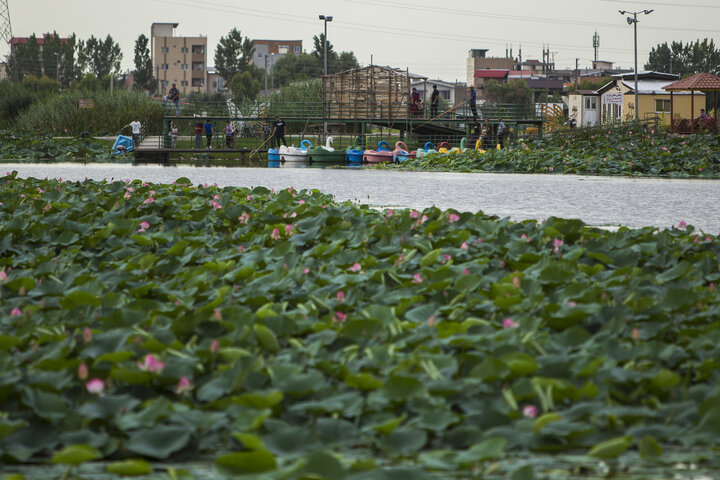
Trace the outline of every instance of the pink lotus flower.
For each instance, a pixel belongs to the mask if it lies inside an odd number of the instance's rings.
[[[149,198],[145,199],[143,203],[145,204],[149,204],[154,202],[154,198],[152,197],[147,197]]]
[[[246,198],[247,203],[248,202],[252,202],[253,201],[253,197],[250,195],[249,194]]]
[[[239,253],[243,253],[244,251],[244,247],[241,245],[238,246],[238,251]]]
[[[452,258],[452,256],[448,254],[444,254],[443,257],[445,262],[447,262],[451,260]]]
[[[239,222],[242,224],[246,224],[249,222],[250,218],[249,214],[247,212],[243,212],[238,218]]]
[[[460,218],[457,214],[453,213],[450,213],[448,216],[448,222],[451,223],[457,222]]]
[[[278,227],[274,228],[270,236],[272,238],[270,239],[276,240],[280,238],[280,233]]]
[[[395,213],[394,210],[390,209],[387,209],[386,214],[387,217],[391,217],[394,216]]]
[[[220,199],[220,196],[216,194],[216,195],[213,196],[213,199],[216,200]]]
[[[143,221],[142,223],[141,221],[140,228],[136,231],[139,233],[145,232],[147,228],[151,227],[150,226],[148,222]]]
[[[409,214],[410,217],[414,219],[418,218],[420,213],[415,210],[411,210]]]
[[[347,315],[340,311],[336,311],[334,316],[333,318],[333,322],[338,323],[343,323],[347,320]]]
[[[213,353],[213,354],[218,352],[219,350],[219,340],[217,339],[213,339],[210,346],[210,352]]]
[[[362,266],[357,262],[350,267],[349,266],[349,271],[356,273],[361,271],[362,270]]]
[[[88,327],[84,327],[83,332],[83,340],[85,343],[89,343],[92,339],[92,332],[90,328]]]
[[[46,212],[47,212],[51,210],[52,206],[50,203],[47,203],[44,207],[43,209],[45,213]]]
[[[553,171],[553,167],[552,166],[548,168],[549,171]]]
[[[90,380],[85,384],[86,388],[89,393],[98,395],[102,397],[104,395],[105,383],[101,379],[95,378]]]
[[[568,307],[572,307],[571,308],[576,306],[576,302],[572,301],[568,301],[567,304]]]
[[[175,393],[179,395],[183,395],[189,392],[194,389],[194,385],[187,377],[183,376],[179,381],[175,388]]]
[[[11,316],[20,316],[22,315],[22,311],[17,307],[14,307],[11,311]]]
[[[507,329],[508,328],[517,328],[519,325],[519,323],[515,321],[510,318],[505,318],[503,321],[503,327]]]
[[[310,271],[310,269],[308,268],[304,268],[303,270],[303,274],[307,275]]]
[[[149,354],[144,357],[143,362],[138,362],[137,365],[140,370],[144,371],[148,371],[152,373],[157,373],[161,372],[164,368],[164,363],[156,359],[154,355]]]
[[[469,270],[467,268],[463,268],[463,275],[469,275]]]
[[[684,221],[680,221],[678,224],[678,228],[681,229],[685,229],[687,227],[687,223]]]
[[[124,198],[127,199],[129,199],[131,195],[130,192],[126,191],[124,194]]]
[[[435,317],[434,316],[430,316],[427,321],[427,325],[430,327],[433,327],[436,323]]]
[[[345,299],[345,295],[343,291],[338,291],[336,297],[336,298],[339,303],[343,303]]]
[[[556,238],[553,243],[553,248],[554,246],[553,252],[556,253],[560,250],[558,249],[564,245],[563,239]]]
[[[463,242],[460,247],[460,249],[465,250],[467,251],[469,247],[468,246],[466,242]]]
[[[513,285],[515,288],[519,288],[520,284],[520,280],[518,276],[514,276],[513,279]]]
[[[216,308],[214,309],[213,318],[218,321],[222,320],[222,314],[220,309],[218,308]]]
[[[7,275],[5,271],[6,270],[0,270],[0,282],[6,282],[8,279]]]
[[[285,227],[285,232],[288,236],[292,236],[294,234],[292,225],[288,224],[286,224]]]
[[[86,381],[89,375],[89,374],[87,366],[83,363],[81,363],[78,368],[78,378],[82,381]]]
[[[532,418],[530,419],[536,418],[537,414],[538,414],[537,407],[534,405],[526,405],[523,409],[523,416],[527,418]]]
[[[636,328],[634,328],[632,332],[632,335],[633,339],[638,340],[640,337],[640,333],[638,329]]]
[[[413,276],[412,283],[417,284],[419,284],[423,282],[424,280],[422,276],[418,273],[415,273]]]
[[[214,210],[217,210],[222,208],[222,205],[216,201],[212,200],[211,199],[210,204]]]

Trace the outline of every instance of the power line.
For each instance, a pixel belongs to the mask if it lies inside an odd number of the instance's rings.
[[[657,6],[663,6],[685,8],[703,8],[720,9],[720,5],[704,5],[690,4],[680,3],[682,4],[674,3],[664,3],[645,1],[634,1],[631,3],[638,4],[643,4]],[[617,3],[628,3],[624,0],[600,0],[604,2]]]

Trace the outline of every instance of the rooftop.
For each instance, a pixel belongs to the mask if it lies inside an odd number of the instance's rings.
[[[509,75],[509,70],[501,69],[477,69],[474,75],[475,78],[505,78]]]
[[[703,72],[681,80],[677,81],[665,86],[663,90],[672,91],[720,91],[720,77],[707,73]]]

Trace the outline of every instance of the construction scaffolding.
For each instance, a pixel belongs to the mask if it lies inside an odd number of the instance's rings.
[[[379,119],[393,120],[398,119],[407,119],[410,115],[410,99],[411,83],[415,80],[427,80],[426,77],[411,74],[407,71],[389,67],[373,65],[366,67],[324,76],[322,86],[324,113],[326,118]]]

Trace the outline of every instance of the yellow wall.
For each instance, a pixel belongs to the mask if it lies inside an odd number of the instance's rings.
[[[691,114],[691,95],[687,94],[680,95],[676,94],[673,95],[673,113],[676,117],[685,118],[697,118],[700,114],[700,109],[706,107],[706,99],[705,95],[696,93],[694,96],[694,114]],[[651,116],[655,116],[655,100],[658,99],[670,100],[670,93],[666,94],[640,94],[638,99],[639,107],[639,116],[641,120]],[[634,94],[629,94],[624,96],[624,102],[623,111],[634,116],[634,110],[630,109],[629,105],[634,103]],[[665,125],[670,125],[670,116],[669,112],[664,115],[664,121]]]

